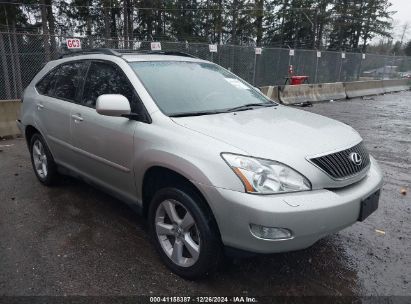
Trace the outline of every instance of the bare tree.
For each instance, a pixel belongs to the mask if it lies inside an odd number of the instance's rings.
[[[55,22],[53,12],[52,0],[46,0],[47,7],[47,20],[49,29],[50,39],[51,52],[51,56],[53,59],[55,52],[56,54],[56,49],[55,30]]]
[[[409,29],[410,24],[407,22],[403,24],[402,28],[402,32],[400,42],[400,47],[402,47],[403,46],[404,38],[407,36]]]
[[[49,38],[49,28],[47,22],[47,13],[46,2],[45,0],[41,0],[40,2],[41,10],[42,26],[43,32],[43,40],[45,56],[46,61],[52,60],[51,59],[50,51]]]
[[[17,92],[21,93],[23,89],[22,84],[22,79],[20,57],[20,53],[18,45],[18,41],[17,37],[15,20],[13,19],[11,22],[12,32],[12,36],[13,42],[11,47],[13,51],[11,52],[14,54],[15,60],[15,72],[14,70],[17,90]]]
[[[104,33],[106,41],[106,46],[110,46],[111,31],[110,20],[110,1],[108,0],[103,0],[103,5],[104,23]]]
[[[263,12],[264,6],[264,0],[255,0],[256,16],[255,27],[256,25],[256,42],[257,46],[261,46],[263,35],[263,22],[264,10]]]

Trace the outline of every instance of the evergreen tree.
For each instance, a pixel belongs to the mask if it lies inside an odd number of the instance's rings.
[[[407,56],[411,56],[411,41],[409,41],[406,45],[404,49],[404,51]]]
[[[365,51],[369,42],[376,36],[390,37],[390,0],[69,0],[29,0],[24,4],[12,5],[21,12],[15,16],[27,19],[27,14],[34,14],[35,23],[25,24],[25,28],[39,28],[47,37],[59,34],[66,36],[74,36],[78,35],[89,37],[89,47],[99,46],[98,37],[102,40],[102,44],[115,47],[117,39],[126,40],[124,47],[130,47],[132,39],[147,40],[197,41],[211,43],[226,43],[243,45],[276,46],[298,48],[327,48],[331,50]],[[44,38],[45,55],[54,53],[56,46],[56,39]],[[8,27],[14,26],[11,18]]]

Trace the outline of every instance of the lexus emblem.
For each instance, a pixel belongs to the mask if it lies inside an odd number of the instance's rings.
[[[362,159],[361,155],[355,152],[353,152],[349,154],[349,158],[355,165],[360,166],[362,163]]]

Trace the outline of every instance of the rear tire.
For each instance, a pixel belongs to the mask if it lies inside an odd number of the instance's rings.
[[[175,273],[180,276],[187,279],[194,279],[206,276],[216,271],[223,256],[222,251],[222,247],[216,224],[214,218],[202,198],[188,187],[171,187],[158,190],[155,194],[149,207],[149,219],[150,232],[155,247],[165,265]]]
[[[43,184],[47,186],[54,185],[58,178],[57,166],[45,141],[39,133],[35,133],[31,138],[29,147],[33,169],[39,181]]]

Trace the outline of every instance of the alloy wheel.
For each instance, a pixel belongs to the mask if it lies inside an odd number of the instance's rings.
[[[40,178],[44,179],[47,177],[48,171],[47,162],[47,158],[44,147],[41,141],[40,140],[36,140],[33,144],[32,153],[34,164],[35,169],[37,173]]]
[[[189,267],[195,264],[199,258],[201,241],[200,238],[200,234],[192,214],[179,202],[175,200],[169,199],[160,203],[156,210],[155,223],[155,231],[162,248],[167,256],[177,265],[183,267]]]

